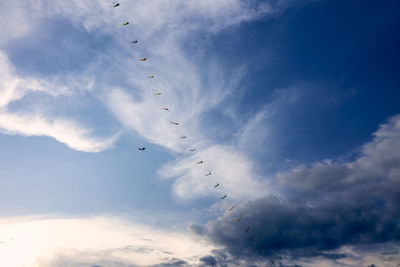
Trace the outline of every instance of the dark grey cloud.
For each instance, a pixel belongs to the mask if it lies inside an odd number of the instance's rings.
[[[165,267],[182,266],[189,266],[191,265],[187,262],[183,260],[176,258],[174,258],[162,263],[155,265],[151,266],[154,267]]]
[[[190,224],[189,228],[192,232],[196,234],[201,235],[204,233],[204,229],[203,226],[195,224],[191,225]]]
[[[391,250],[393,251],[382,252],[381,255],[397,255],[400,253],[396,250]]]
[[[204,226],[192,225],[191,230],[200,235],[205,235],[213,241],[226,247],[226,253],[238,259],[260,259],[273,256],[278,262],[288,257],[297,258],[307,258],[320,257],[334,261],[347,257],[345,253],[337,253],[337,249],[346,245],[357,246],[361,245],[393,243],[400,242],[400,115],[392,118],[375,132],[373,140],[361,147],[358,157],[353,161],[345,162],[326,160],[306,166],[299,166],[287,172],[278,174],[275,189],[281,196],[271,196],[243,203],[233,213],[210,222]],[[204,263],[211,261],[211,257],[203,258]],[[240,223],[235,220],[242,214],[243,218]],[[250,226],[250,231],[245,233],[246,226]],[[265,249],[265,256],[260,252]],[[253,244],[256,236],[257,243]]]
[[[207,256],[200,258],[200,262],[201,262],[206,266],[216,266],[217,262],[217,261],[213,256],[209,255],[210,256]]]
[[[223,267],[236,266],[237,266],[255,267],[259,265],[256,265],[250,262],[252,261],[244,260],[244,261],[235,257],[233,257],[223,249],[218,249],[211,251],[212,255],[208,255],[201,258],[200,259],[200,267],[213,266]]]

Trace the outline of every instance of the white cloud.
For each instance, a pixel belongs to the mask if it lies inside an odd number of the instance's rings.
[[[212,180],[217,177],[226,193],[237,199],[252,199],[269,193],[265,184],[259,182],[254,173],[252,162],[234,146],[217,146],[215,140],[208,139],[206,133],[207,126],[201,121],[206,112],[218,107],[237,87],[246,70],[245,66],[237,66],[225,71],[215,58],[209,57],[204,64],[194,52],[191,56],[185,49],[186,43],[200,37],[199,32],[213,34],[227,27],[279,12],[266,3],[260,4],[253,2],[232,0],[216,1],[169,1],[137,1],[131,4],[127,3],[127,8],[116,11],[121,17],[128,18],[127,10],[132,10],[133,26],[135,34],[139,39],[139,45],[133,49],[134,57],[148,56],[148,61],[137,67],[137,62],[132,62],[131,58],[118,58],[124,67],[120,69],[127,77],[132,76],[129,80],[131,88],[127,89],[114,88],[105,96],[105,103],[125,128],[133,131],[152,143],[166,147],[175,152],[183,152],[195,147],[208,163],[210,168],[214,169],[214,175],[207,177],[193,165],[193,156],[185,159],[179,156],[175,162],[168,163],[160,172],[163,177],[176,178],[173,191],[179,199],[189,199],[213,195]],[[200,39],[196,47],[201,55],[203,41]],[[154,73],[155,79],[148,80],[144,77]],[[160,109],[165,106],[171,109],[169,113]],[[179,126],[170,125],[171,121],[180,122]],[[162,97],[153,96],[155,92],[162,92]],[[183,141],[179,136],[188,136]]]
[[[21,78],[16,75],[12,66],[5,54],[0,51],[0,77],[2,78],[0,82],[0,132],[11,135],[18,134],[29,136],[48,136],[53,138],[62,143],[64,143],[73,149],[88,152],[98,152],[111,147],[119,135],[117,134],[109,138],[98,138],[90,136],[91,130],[70,119],[62,119],[44,115],[39,112],[33,114],[24,112],[12,113],[8,111],[7,106],[11,103],[20,100],[30,92],[39,91],[54,97],[62,95],[67,95],[71,94],[70,87],[55,82],[51,82],[29,78]]]
[[[95,93],[101,96],[105,90],[105,99],[110,95],[117,101],[107,101],[107,105],[127,129],[133,129],[151,142],[176,150],[180,135],[190,135],[193,140],[202,138],[196,136],[198,119],[204,111],[211,109],[221,102],[228,92],[228,88],[240,79],[233,79],[233,83],[221,78],[224,74],[212,60],[209,65],[210,69],[209,78],[214,80],[207,91],[201,81],[203,73],[188,57],[183,51],[182,46],[184,41],[180,38],[194,29],[204,28],[207,32],[258,17],[270,11],[263,5],[248,6],[245,2],[236,0],[212,1],[191,1],[182,3],[178,1],[149,1],[123,2],[120,8],[110,8],[109,4],[102,1],[73,1],[63,2],[46,0],[42,1],[27,0],[15,5],[3,3],[4,9],[11,12],[4,18],[7,22],[20,21],[14,27],[21,27],[19,34],[10,35],[8,39],[21,38],[39,30],[39,23],[51,23],[56,19],[67,19],[77,25],[83,25],[88,32],[96,30],[115,36],[122,48],[130,36],[136,36],[142,45],[137,46],[133,58],[138,58],[142,54],[146,55],[152,63],[142,64],[135,74],[135,78],[131,78],[131,74],[123,67],[136,68],[133,61],[125,55],[115,55],[115,62],[120,62],[120,69],[130,86],[135,89],[135,95],[139,95],[143,101],[125,101],[124,105],[125,109],[134,103],[136,108],[129,108],[129,117],[121,108],[120,100],[116,91],[107,91],[107,83],[100,85]],[[26,79],[15,76],[12,65],[5,54],[1,54],[2,77],[2,107],[6,106],[11,102],[27,97],[27,91],[41,91],[54,96],[58,94],[74,94],[70,87],[78,77],[74,76],[53,82],[48,80],[30,78]],[[45,130],[50,130],[52,124],[44,121],[55,120],[42,115],[23,114],[21,118],[16,114],[3,115],[3,128],[12,127],[4,132],[24,134],[23,122],[31,126],[38,126],[38,120],[42,121],[42,128],[34,132],[30,126],[26,135],[37,134],[46,135]],[[85,151],[97,151],[110,146],[98,144],[99,140],[79,149],[86,140],[81,139],[84,129],[76,135],[83,143],[78,145],[76,140],[68,145],[72,148]],[[186,129],[177,129],[178,135],[162,119],[179,121]],[[169,119],[159,111],[163,103],[172,109]],[[131,20],[132,27],[123,29],[118,26],[124,20]],[[154,99],[154,91],[163,91],[163,101]],[[48,135],[67,143],[65,136],[55,137],[56,130]],[[150,82],[144,77],[150,74],[156,74],[156,80]],[[35,117],[35,123],[29,122],[28,117]],[[17,119],[17,122],[5,121],[9,119]],[[87,127],[75,125],[74,129]],[[70,136],[74,133],[70,130],[66,135]],[[94,68],[91,72],[96,73],[99,69]],[[70,124],[74,119],[66,119]],[[118,94],[129,94],[125,91]],[[23,23],[30,20],[32,23]],[[57,126],[64,124],[60,122]]]
[[[313,163],[311,166],[299,165],[287,172],[277,174],[277,176],[281,182],[287,185],[313,191],[327,190],[333,192],[345,186],[358,183],[365,185],[376,183],[378,177],[382,178],[381,185],[389,184],[396,181],[400,174],[400,168],[398,164],[400,160],[400,114],[390,118],[387,123],[381,125],[377,131],[373,133],[374,137],[372,141],[367,143],[360,148],[360,156],[353,161],[343,162],[326,159],[322,161]]]
[[[31,16],[30,10],[25,8],[25,3],[22,1],[15,2],[5,1],[0,1],[0,25],[4,25],[1,30],[0,41],[0,47],[5,44],[11,40],[22,37],[29,33],[33,25],[37,22],[34,20],[30,20]]]
[[[374,137],[373,141],[368,143],[361,148],[361,157],[354,162],[349,164],[348,167],[362,174],[353,178],[355,179],[364,176],[370,177],[373,176],[386,175],[390,178],[399,176],[400,172],[400,168],[397,164],[400,159],[400,115],[397,115],[389,119],[388,123],[380,125],[379,130],[373,133]],[[391,173],[387,173],[389,169]]]
[[[253,151],[262,149],[264,155],[270,151],[273,151],[274,146],[273,142],[277,140],[271,140],[271,133],[277,129],[271,129],[271,125],[275,125],[274,120],[281,117],[287,107],[295,103],[302,97],[297,87],[289,87],[283,89],[275,90],[269,103],[265,105],[254,115],[249,119],[241,129],[238,135],[238,146],[242,148],[252,149]],[[259,145],[261,144],[265,144],[266,140],[271,142],[264,146]],[[265,151],[264,147],[268,147],[268,151]]]
[[[257,1],[225,0],[219,1],[181,1],[171,0],[163,1],[150,1],[121,2],[121,8],[116,8],[109,12],[114,22],[103,30],[112,32],[113,36],[117,36],[123,53],[115,55],[115,60],[119,62],[118,72],[127,78],[129,88],[106,90],[105,103],[120,122],[128,129],[133,130],[141,136],[151,142],[168,148],[175,151],[181,151],[188,147],[178,139],[182,135],[189,136],[191,143],[199,144],[210,143],[202,133],[206,126],[201,124],[201,120],[206,112],[219,107],[226,97],[235,91],[241,79],[246,73],[246,66],[232,66],[229,70],[225,70],[215,57],[209,56],[205,61],[200,58],[205,44],[204,39],[230,26],[238,25],[244,22],[274,15],[282,10],[286,5],[277,4],[273,1],[261,3]],[[122,21],[131,19],[132,25],[122,29],[115,26]],[[138,39],[139,43],[132,48],[126,49],[129,38]],[[195,51],[187,51],[187,43],[196,42]],[[147,62],[138,63],[137,59],[145,56],[149,58]],[[180,127],[171,127],[170,121],[176,121],[180,123]],[[168,106],[172,110],[167,113],[160,110],[164,106]],[[163,92],[161,97],[154,96],[154,92]],[[147,75],[155,75],[155,79],[147,79]]]
[[[90,152],[98,152],[111,147],[118,137],[118,133],[110,138],[95,138],[90,135],[90,130],[72,121],[60,119],[52,120],[39,115],[25,115],[4,113],[0,113],[0,132],[11,135],[18,134],[29,136],[47,136],[52,137],[58,141],[67,145],[71,148],[79,151]]]
[[[0,78],[1,76],[0,85],[0,108],[6,107],[10,102],[18,100],[25,96],[28,91],[39,91],[44,92],[53,96],[64,94],[68,94],[68,88],[64,86],[56,86],[56,84],[36,79],[24,79],[17,76],[15,72],[14,68],[6,55],[0,50]]]
[[[113,70],[115,74],[122,78],[119,85],[110,80],[113,74],[97,75],[92,85],[98,89],[94,92],[121,124],[124,129],[134,132],[151,143],[166,147],[175,152],[184,151],[193,146],[203,149],[207,160],[215,162],[215,168],[229,194],[236,194],[239,199],[252,198],[258,194],[264,195],[267,190],[255,177],[252,164],[248,158],[233,146],[219,147],[215,145],[216,141],[206,138],[202,119],[206,112],[218,107],[235,90],[246,71],[246,66],[234,66],[227,72],[215,58],[209,57],[205,60],[200,57],[205,44],[204,39],[226,28],[250,21],[275,15],[288,6],[280,1],[269,1],[265,2],[236,0],[206,1],[189,1],[165,0],[121,2],[121,7],[111,8],[109,3],[102,1],[72,1],[64,2],[49,0],[39,1],[27,0],[23,6],[7,7],[31,10],[26,16],[35,22],[24,30],[20,37],[39,30],[36,25],[40,23],[50,23],[59,19],[66,19],[79,27],[83,26],[89,34],[96,33],[112,36],[116,44],[112,55],[98,55],[95,61],[106,64],[94,64],[89,74],[104,73],[104,65]],[[85,151],[100,151],[111,146],[117,137],[105,138],[92,138],[90,129],[75,122],[74,118],[57,119],[39,112],[35,114],[5,113],[0,117],[4,133],[50,136],[74,149]],[[175,183],[175,191],[179,197],[187,198],[182,192],[187,189],[195,196],[205,195],[204,183],[193,183],[195,171],[188,168],[185,161],[176,160],[177,168],[186,169]],[[55,85],[48,81],[30,79],[25,81],[24,88],[31,87],[49,94],[59,91],[46,89]],[[66,90],[58,92],[64,95],[67,91],[72,95],[76,94],[77,90],[71,90],[72,81],[78,78],[74,76],[65,78],[65,82],[56,81],[57,86]],[[27,97],[26,91],[10,90],[13,92],[5,103]],[[198,50],[187,51],[187,44],[197,40],[198,44],[193,47]],[[131,48],[127,42],[132,39],[138,39],[139,43]],[[124,28],[118,25],[125,20],[131,21],[130,25]],[[243,193],[234,186],[244,186],[250,191]],[[149,59],[145,63],[136,60],[144,56]],[[181,123],[178,127],[171,125],[171,120]],[[165,106],[171,109],[169,113],[160,109]],[[7,88],[18,88],[18,80],[16,85],[7,85]],[[155,96],[154,92],[163,92],[161,97]],[[155,79],[147,79],[147,75],[155,75]],[[221,157],[213,157],[212,152],[218,153]],[[184,141],[180,136],[189,136]],[[188,181],[196,186],[190,187]],[[228,171],[234,167],[235,172]]]
[[[268,184],[259,180],[254,172],[254,165],[248,158],[233,148],[228,146],[215,145],[210,147],[205,148],[191,156],[179,159],[175,162],[166,164],[160,171],[161,176],[168,178],[173,178],[178,177],[175,182],[173,188],[174,192],[179,198],[187,200],[199,197],[210,196],[221,197],[228,193],[227,201],[253,200],[265,196],[269,194]],[[220,186],[214,189],[213,186],[219,182]],[[204,176],[211,171],[211,176]],[[198,161],[203,161],[203,164],[197,164]]]
[[[199,258],[209,253],[215,247],[184,230],[178,231],[164,230],[137,223],[130,218],[103,215],[83,218],[65,218],[53,216],[36,216],[13,218],[0,218],[0,234],[2,243],[0,243],[0,265],[10,267],[30,266],[34,267],[55,266],[91,266],[95,265],[106,266],[129,266],[133,265],[146,266],[168,262],[178,259],[185,261],[187,266],[198,263]]]

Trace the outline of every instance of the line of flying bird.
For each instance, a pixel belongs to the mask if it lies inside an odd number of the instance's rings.
[[[119,25],[124,26],[130,25],[129,21],[125,21]],[[120,3],[119,2],[115,2],[112,6],[114,8],[119,7]],[[175,126],[181,125],[178,122],[172,121],[170,123]],[[147,57],[144,57],[139,59],[139,61],[143,62],[148,60]],[[250,226],[246,226],[248,227],[243,231],[247,234],[250,230]],[[139,40],[133,40],[129,42],[132,44],[137,44]],[[236,220],[239,224],[240,223],[243,217],[242,215]],[[228,195],[226,194],[221,197],[220,196],[220,200],[224,200]],[[150,75],[146,77],[150,79],[152,79],[156,77],[154,75]],[[166,107],[162,107],[161,109],[166,111],[170,111],[170,109]],[[162,95],[162,92],[157,92],[153,94],[158,96]],[[138,150],[143,151],[147,149],[144,147],[139,147]],[[229,212],[230,212],[236,207],[233,204],[231,208],[229,208]],[[198,164],[202,164],[205,162],[202,160],[195,162]],[[213,174],[210,170],[205,176],[209,176]],[[214,185],[214,189],[215,188],[219,187],[220,185],[221,184],[217,183]],[[257,237],[254,237],[254,241],[253,239],[255,246],[257,243]],[[193,152],[197,150],[193,148],[188,151]],[[265,254],[265,250],[263,248],[260,253]],[[188,138],[186,137],[188,136],[182,136],[179,138],[184,139]],[[273,261],[272,259],[270,264],[275,265],[274,259]]]

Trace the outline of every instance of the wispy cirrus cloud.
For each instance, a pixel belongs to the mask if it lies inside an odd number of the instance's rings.
[[[274,15],[282,10],[270,2],[262,3],[258,2],[234,1],[229,0],[216,2],[208,1],[179,3],[174,1],[164,2],[152,2],[151,7],[144,2],[135,2],[135,10],[133,27],[139,42],[132,50],[136,61],[117,56],[122,65],[121,72],[127,77],[132,76],[129,80],[130,88],[115,88],[109,91],[105,99],[106,105],[126,129],[135,133],[152,143],[166,147],[176,153],[176,160],[165,165],[159,173],[163,178],[175,178],[173,192],[178,198],[188,200],[217,194],[209,188],[219,182],[225,193],[238,200],[249,199],[269,194],[266,183],[261,181],[254,170],[254,164],[234,145],[218,146],[218,137],[208,135],[207,126],[203,120],[211,110],[224,108],[226,99],[234,93],[247,70],[245,65],[231,67],[226,71],[217,58],[210,56],[204,60],[200,56],[205,46],[203,37],[214,34],[228,27],[238,25],[244,22]],[[194,163],[195,158],[205,159],[204,170],[200,170]],[[187,49],[187,45],[194,41],[198,43],[194,45],[195,51]],[[204,177],[205,169],[212,170],[213,176]],[[196,147],[196,151],[192,157],[185,152]],[[138,64],[137,59],[146,56],[148,60]],[[170,112],[163,111],[160,107],[168,107]],[[147,79],[147,75],[155,75],[155,79]],[[154,96],[156,92],[162,92],[162,97]],[[171,122],[178,122],[179,126],[172,125]],[[246,188],[245,192],[238,188]],[[125,14],[122,9],[119,14]],[[187,139],[180,139],[183,135]]]
[[[48,0],[46,1],[25,1],[15,5],[4,3],[4,10],[11,10],[2,19],[13,22],[12,26],[23,28],[19,33],[10,35],[1,43],[5,49],[16,39],[23,43],[26,38],[36,38],[33,33],[41,31],[41,25],[52,24],[60,20],[66,20],[77,28],[83,26],[89,34],[100,33],[106,36],[111,36],[115,46],[112,50],[96,56],[89,74],[95,76],[91,86],[96,88],[96,96],[106,99],[105,104],[121,123],[124,128],[134,130],[150,142],[175,150],[179,143],[173,136],[177,132],[166,125],[163,119],[179,121],[186,128],[178,130],[178,134],[190,135],[195,142],[204,142],[199,130],[202,126],[199,121],[205,111],[215,108],[236,86],[244,72],[241,66],[229,73],[235,79],[225,79],[226,74],[216,61],[210,58],[207,62],[201,62],[195,52],[192,56],[184,49],[188,40],[199,39],[199,45],[194,46],[200,52],[204,43],[201,39],[201,34],[214,34],[227,27],[278,13],[284,6],[274,1],[265,3],[234,0],[215,1],[191,1],[182,3],[177,1],[139,1],[122,3],[123,8],[112,8],[104,1],[83,2],[79,1],[60,2]],[[70,88],[72,82],[83,78],[73,74],[62,81],[53,82],[49,79],[16,79],[11,77],[4,91],[6,95],[12,91],[13,100],[27,96],[21,89],[29,86],[29,90],[40,90],[53,95],[61,88],[73,96],[76,92]],[[104,139],[105,145],[88,144],[84,151],[98,151],[110,147],[111,139]],[[172,111],[167,119],[166,114],[156,113],[164,105],[168,105]],[[127,46],[130,38],[139,39],[139,44],[132,49]],[[102,75],[104,66],[111,66],[115,73]],[[153,92],[163,91],[163,100],[155,100]],[[131,21],[130,27],[120,28],[119,24],[124,20]],[[137,59],[144,56],[148,57],[148,61],[138,66]],[[113,81],[114,74],[121,79],[119,84]],[[60,49],[59,53],[67,53],[74,52],[67,49]],[[127,94],[123,106],[119,96]],[[156,79],[149,81],[147,75],[155,75]],[[116,85],[126,90],[112,89]],[[6,67],[13,63],[2,61]],[[8,98],[4,98],[3,106],[7,104]],[[11,132],[18,133],[23,131],[15,129]],[[25,119],[33,114],[24,114]],[[65,119],[73,122],[74,117]],[[33,23],[24,23],[27,19]],[[16,82],[20,85],[16,91]],[[69,147],[76,149],[77,145]],[[149,117],[149,113],[156,114]],[[126,110],[130,112],[128,117]],[[84,126],[75,127],[89,128]]]
[[[268,194],[267,184],[259,179],[253,169],[254,165],[234,142],[225,142],[225,146],[216,145],[222,140],[207,134],[207,126],[203,121],[207,116],[207,112],[222,108],[228,96],[233,94],[247,70],[245,64],[225,69],[215,56],[202,57],[207,39],[229,27],[234,27],[249,21],[275,16],[296,1],[243,1],[239,0],[207,1],[145,1],[123,2],[119,8],[111,8],[108,3],[101,1],[84,2],[80,1],[59,2],[47,0],[37,4],[36,1],[25,1],[26,6],[9,6],[8,8],[30,8],[29,18],[35,22],[17,36],[22,43],[26,37],[40,31],[40,25],[51,24],[61,20],[72,25],[71,30],[85,29],[87,38],[96,35],[106,36],[109,43],[108,48],[90,58],[89,69],[83,71],[83,75],[73,74],[62,81],[53,82],[49,79],[24,79],[30,86],[47,94],[68,94],[68,98],[81,103],[87,102],[87,96],[80,97],[79,90],[73,90],[73,82],[86,81],[81,77],[88,76],[93,77],[90,82],[90,87],[96,89],[87,92],[89,96],[101,100],[105,109],[111,113],[121,126],[120,131],[133,132],[148,142],[168,148],[173,153],[183,152],[195,146],[198,151],[204,151],[207,162],[216,162],[206,167],[215,169],[219,179],[225,184],[226,193],[234,195],[241,199]],[[3,114],[3,132],[10,134],[41,135],[50,136],[76,150],[92,152],[97,152],[111,147],[118,138],[118,134],[105,138],[95,137],[96,130],[104,125],[89,126],[79,123],[76,114],[59,119],[46,113],[35,102],[36,113],[23,112]],[[203,196],[207,195],[206,180],[194,183],[197,173],[185,160],[176,160],[171,168],[176,171],[159,172],[171,178],[177,174],[173,191],[181,198]],[[6,91],[13,91],[14,101],[29,97],[28,91],[15,90],[8,86]],[[55,53],[68,53],[62,59],[75,58],[74,49],[55,49]],[[249,193],[241,194],[238,185],[249,189]],[[128,46],[131,39],[139,39],[135,46]],[[59,101],[50,102],[46,105],[58,107]],[[131,21],[125,28],[119,25],[124,21]],[[176,120],[180,124],[177,128],[169,123]],[[137,60],[145,56],[148,60],[142,63]],[[169,113],[160,109],[165,106],[171,109]],[[147,79],[148,75],[154,75],[155,79]],[[163,93],[160,97],[153,94],[158,92]],[[63,75],[62,69],[55,74]],[[183,141],[180,136],[188,136]],[[214,152],[221,156],[213,157]],[[227,171],[229,168],[238,172]],[[242,128],[242,132],[250,132]],[[4,42],[5,47],[10,42]]]
[[[62,143],[64,143],[73,149],[88,152],[97,152],[111,147],[118,137],[118,134],[108,138],[101,138],[93,137],[89,128],[80,124],[72,119],[59,118],[49,115],[42,114],[40,111],[34,113],[25,111],[11,112],[8,107],[9,105],[19,101],[33,92],[41,92],[53,97],[71,95],[71,87],[54,82],[50,82],[45,80],[30,78],[21,78],[16,75],[13,67],[4,53],[0,53],[0,74],[3,78],[0,83],[0,95],[2,96],[0,101],[0,131],[5,134],[19,134],[27,136],[48,136],[53,138]]]

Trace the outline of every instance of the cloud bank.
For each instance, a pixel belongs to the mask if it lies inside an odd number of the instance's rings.
[[[361,259],[356,256],[372,253],[376,256],[374,260],[379,262],[378,266],[388,266],[399,260],[398,253],[388,253],[392,251],[396,251],[400,240],[400,152],[400,115],[397,115],[381,126],[374,134],[373,140],[361,147],[360,155],[354,160],[349,162],[337,162],[329,160],[314,163],[310,166],[298,166],[288,171],[277,174],[274,188],[286,197],[270,196],[243,203],[231,214],[209,222],[203,227],[197,225],[193,228],[195,232],[207,236],[216,243],[227,247],[225,253],[237,259],[250,261],[255,257],[261,258],[261,249],[265,250],[268,256],[281,260],[285,266],[294,259],[300,262],[307,258],[327,261],[327,266],[353,266],[358,264],[367,265],[366,258]],[[242,223],[237,223],[235,219],[241,215],[243,216]],[[368,246],[377,248],[375,252],[367,251]],[[247,234],[243,232],[249,224],[251,231]],[[254,236],[258,238],[257,245],[252,244]],[[379,245],[386,244],[386,249],[377,249]],[[304,266],[310,266],[303,262]]]
[[[0,234],[2,242],[0,246],[0,265],[9,267],[26,266],[38,267],[51,266],[180,266],[195,266],[200,263],[199,259],[217,247],[207,243],[203,240],[195,237],[185,230],[175,231],[158,229],[135,222],[132,218],[126,218],[104,215],[95,217],[77,218],[64,218],[57,216],[2,218],[0,222]]]

